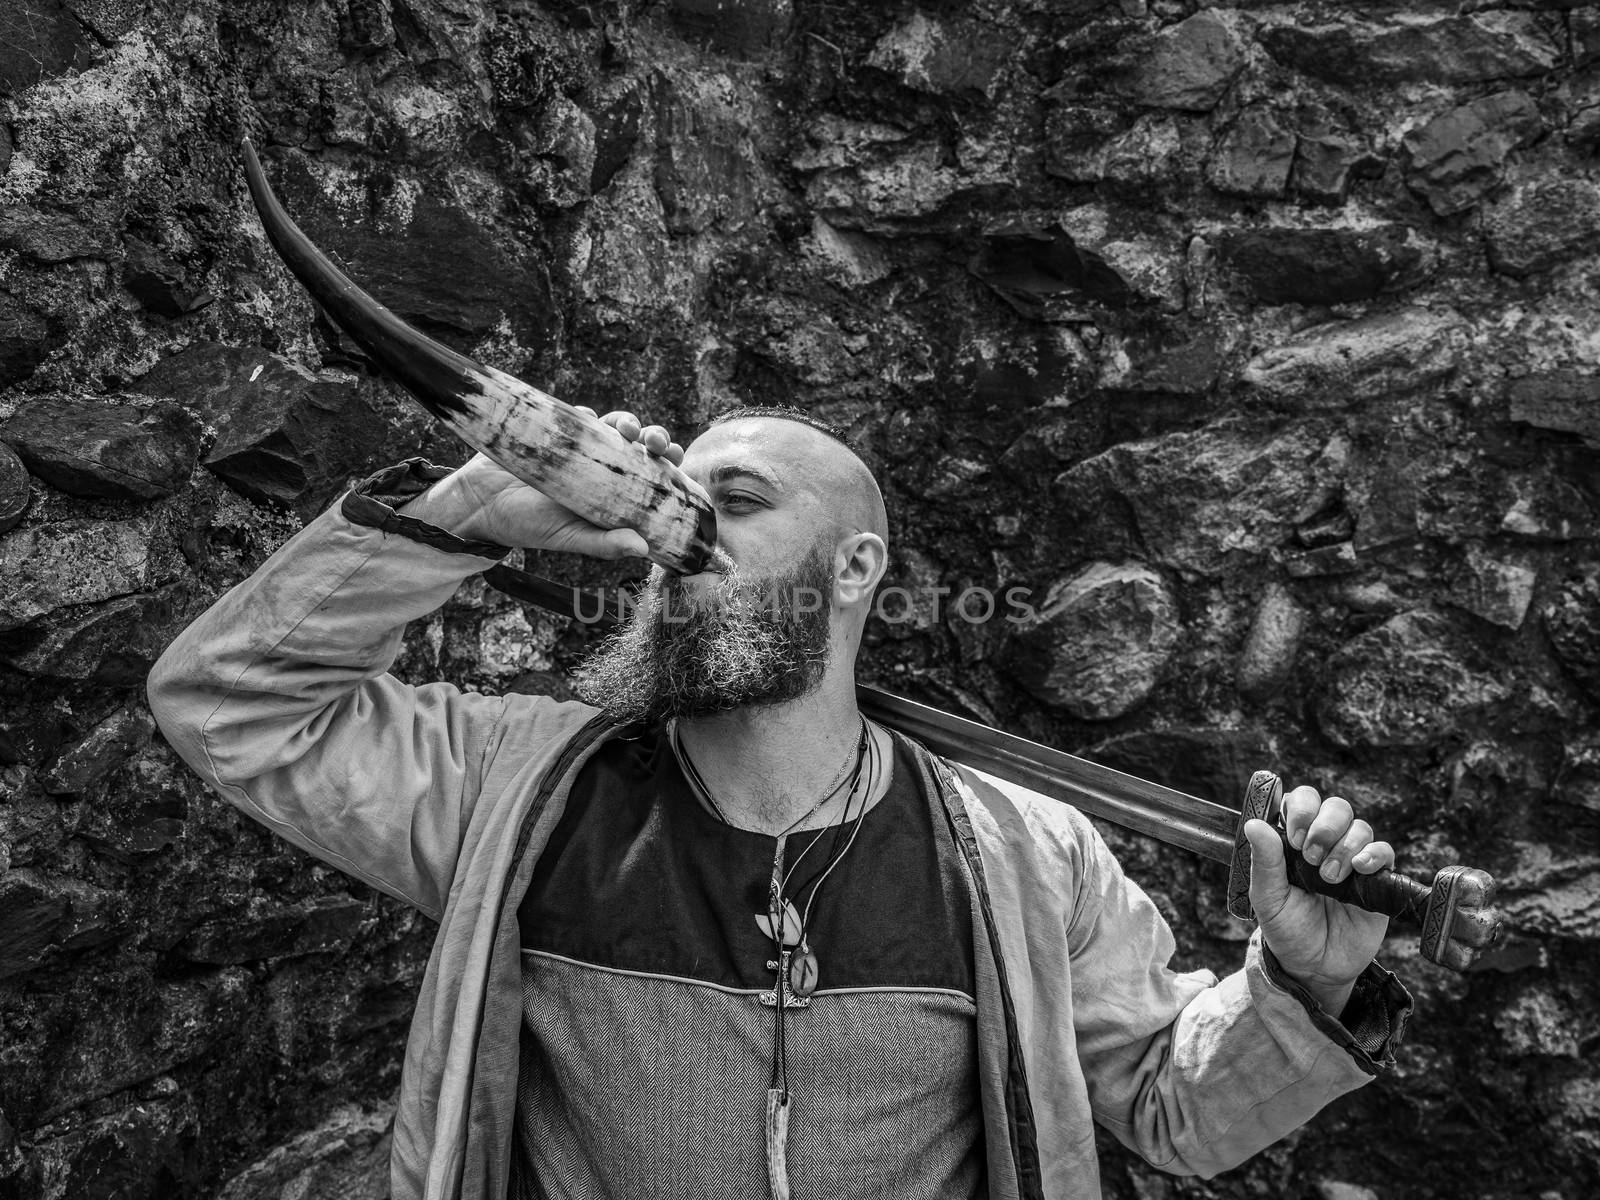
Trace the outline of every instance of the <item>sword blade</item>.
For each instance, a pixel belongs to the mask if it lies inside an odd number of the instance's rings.
[[[1239,813],[1220,804],[1117,770],[866,685],[857,685],[858,706],[867,717],[919,740],[929,749],[977,771],[1052,799],[1070,803],[1085,813],[1227,864],[1232,861]]]

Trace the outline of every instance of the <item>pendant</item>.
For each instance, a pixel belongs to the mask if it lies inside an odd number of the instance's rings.
[[[789,1097],[787,1092],[778,1088],[768,1090],[765,1129],[766,1156],[771,1200],[790,1200],[791,1195],[787,1165],[787,1146],[789,1126]]]
[[[819,979],[819,969],[817,956],[803,940],[799,952],[790,958],[788,976],[790,990],[799,998],[809,998],[815,990]]]
[[[797,994],[790,982],[793,953],[785,948],[778,959],[766,960],[767,970],[773,971],[776,977],[772,991],[759,993],[757,999],[765,1007],[776,1007],[781,1004],[784,1009],[804,1009],[810,1006],[810,998]]]
[[[775,904],[769,912],[753,914],[756,922],[768,938],[780,943],[785,947],[793,947],[801,942],[802,934],[800,915],[791,902],[785,899],[782,903],[781,909]]]

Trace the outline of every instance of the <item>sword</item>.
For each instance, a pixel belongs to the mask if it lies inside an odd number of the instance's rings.
[[[1250,847],[1242,832],[1245,821],[1259,817],[1275,827],[1284,839],[1286,870],[1294,885],[1421,928],[1421,954],[1430,960],[1455,971],[1466,971],[1481,952],[1500,938],[1502,918],[1491,906],[1496,881],[1480,869],[1453,865],[1440,869],[1428,885],[1388,868],[1367,876],[1354,872],[1339,884],[1330,884],[1288,844],[1281,825],[1282,783],[1275,774],[1261,770],[1252,777],[1240,810],[1149,781],[864,684],[856,685],[858,707],[870,719],[922,742],[927,748],[978,773],[1044,797],[1073,804],[1083,812],[1230,866],[1227,907],[1239,919],[1252,918],[1249,902]],[[627,612],[621,592],[612,602],[603,591],[564,585],[499,564],[485,572],[485,582],[514,598],[604,629],[615,625]]]

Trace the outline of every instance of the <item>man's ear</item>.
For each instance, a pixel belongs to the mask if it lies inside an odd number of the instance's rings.
[[[888,566],[887,548],[883,538],[874,533],[864,531],[849,535],[837,545],[834,560],[834,599],[838,607],[846,609],[870,602],[876,587]]]

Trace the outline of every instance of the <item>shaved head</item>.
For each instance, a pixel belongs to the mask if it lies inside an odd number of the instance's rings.
[[[734,410],[717,418],[695,444],[711,439],[724,431],[743,435],[789,466],[797,482],[807,485],[833,510],[833,524],[818,528],[818,536],[831,538],[854,532],[870,532],[887,541],[888,531],[886,510],[882,494],[870,467],[838,431],[798,410],[765,407]]]

